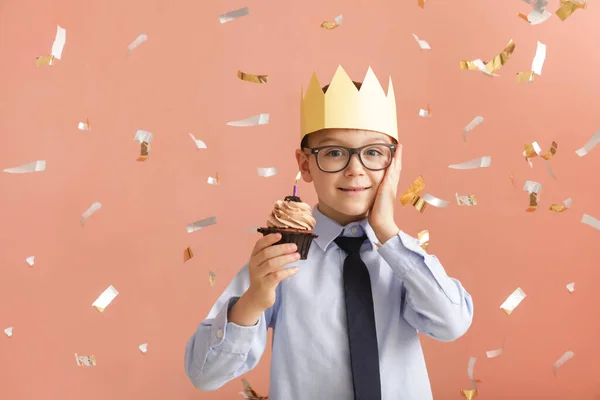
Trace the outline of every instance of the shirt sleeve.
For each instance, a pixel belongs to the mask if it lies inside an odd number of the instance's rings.
[[[452,341],[462,336],[467,331],[471,324],[473,315],[473,303],[470,294],[464,289],[459,281],[448,276],[439,260],[422,249],[417,239],[401,231],[378,249],[379,253],[390,266],[398,278],[402,280],[406,292],[405,297],[406,305],[403,309],[403,317],[417,330],[435,339],[442,341]]]
[[[275,311],[278,307],[278,303],[264,312],[254,326],[240,326],[227,320],[229,311],[249,286],[249,277],[247,265],[242,268],[219,298],[209,313],[206,319],[200,323],[197,329],[188,341],[185,350],[185,367],[186,373],[196,388],[207,391],[216,390],[228,382],[254,368],[258,363],[265,349],[267,341],[267,329],[275,323]]]

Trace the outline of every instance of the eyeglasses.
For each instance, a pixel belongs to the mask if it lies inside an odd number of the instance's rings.
[[[371,144],[357,148],[350,148],[342,146],[325,146],[314,148],[304,148],[315,155],[317,165],[321,171],[328,173],[335,173],[346,169],[349,164],[353,154],[357,154],[362,165],[368,170],[375,171],[386,169],[390,165],[397,146],[394,144]]]

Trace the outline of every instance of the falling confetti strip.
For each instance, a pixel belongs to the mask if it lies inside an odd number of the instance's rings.
[[[474,195],[460,196],[456,192],[455,197],[456,195],[457,204],[460,206],[473,206],[477,205],[477,201]]]
[[[52,66],[54,63],[54,56],[50,55],[46,56],[42,56],[36,57],[36,65],[37,67],[48,66]]]
[[[130,53],[148,39],[148,36],[145,34],[140,34],[135,40],[128,45],[128,52]]]
[[[45,171],[46,167],[46,160],[40,160],[25,164],[17,167],[4,169],[4,172],[18,174],[24,173],[39,172]]]
[[[31,256],[26,258],[26,261],[29,266],[33,266],[35,261],[35,256]]]
[[[522,0],[529,4],[533,4],[534,6],[531,12],[527,16],[521,13],[518,13],[518,16],[524,20],[532,25],[536,25],[541,23],[547,20],[552,14],[545,10],[548,4],[547,0]]]
[[[219,17],[220,23],[223,24],[232,21],[241,17],[246,16],[249,14],[249,9],[248,7],[244,7],[233,11],[222,14]]]
[[[419,112],[419,116],[421,117],[428,118],[432,116],[431,109],[430,111],[430,107],[428,104],[427,109],[420,109]]]
[[[556,376],[558,368],[559,368],[568,361],[572,358],[573,358],[574,354],[572,351],[566,351],[553,365],[553,372],[555,376]]]
[[[186,262],[190,260],[190,259],[194,257],[194,255],[192,249],[189,247],[184,250],[184,262]]]
[[[464,60],[460,62],[460,68],[464,70],[478,70],[488,75],[495,76],[499,76],[495,74],[501,67],[505,65],[510,58],[515,48],[515,44],[511,39],[507,46],[496,56],[490,61],[486,63],[479,59],[471,61],[464,61]]]
[[[517,73],[517,83],[528,81],[529,82],[533,81],[535,75],[542,75],[542,71],[543,65],[545,61],[546,55],[546,45],[538,41],[537,46],[536,52],[533,60],[531,70],[526,72],[521,72]]]
[[[219,178],[218,173],[216,177],[209,176],[207,180],[207,183],[213,185],[218,185],[219,183]]]
[[[419,37],[415,34],[413,33],[412,35],[422,50],[430,50],[431,48],[429,44],[424,40],[419,39]]]
[[[88,218],[93,214],[102,208],[102,204],[99,202],[95,202],[84,212],[80,218],[80,222],[82,226],[84,226]]]
[[[477,116],[463,128],[463,139],[466,143],[467,134],[477,126],[483,122],[485,117],[481,116]]]
[[[11,337],[13,334],[13,327],[9,327],[5,329],[4,332],[8,337]]]
[[[561,0],[559,9],[555,13],[563,22],[570,16],[578,9],[583,9],[587,7],[587,1],[565,0]]]
[[[523,190],[528,192],[530,197],[529,207],[524,211],[529,212],[533,212],[537,209],[539,194],[542,188],[542,184],[537,182],[531,181],[526,181]]]
[[[148,344],[146,343],[142,344],[141,343],[138,347],[141,352],[145,354],[147,352],[147,348]]]
[[[210,217],[200,220],[196,221],[187,225],[186,228],[188,233],[191,233],[209,226],[217,224],[216,223],[216,216],[212,216],[214,217]]]
[[[75,353],[75,357],[77,365],[80,366],[88,366],[86,367],[96,366],[96,359],[94,355],[90,356],[80,356]]]
[[[449,201],[443,200],[436,197],[430,194],[425,194],[422,199],[427,203],[435,207],[441,208],[446,207],[449,203]]]
[[[143,130],[137,130],[133,140],[140,142],[141,148],[140,153],[140,157],[135,161],[145,161],[148,157],[150,150],[150,143],[153,138],[153,134],[147,131]]]
[[[188,133],[188,134],[194,142],[195,144],[197,149],[207,149],[206,143],[201,140],[197,139],[196,139],[194,135],[192,133]]]
[[[400,197],[400,201],[403,207],[409,204],[413,203],[414,198],[419,196],[421,192],[424,188],[425,184],[422,176],[418,176],[413,182],[403,195]]]
[[[111,284],[94,302],[91,306],[95,307],[101,314],[116,297],[119,293]]]
[[[588,225],[596,229],[600,230],[600,220],[597,219],[587,214],[583,214],[582,218],[580,222]]]
[[[503,348],[495,350],[487,351],[486,352],[486,356],[489,358],[494,358],[500,356],[503,352]]]
[[[458,164],[451,164],[448,168],[460,170],[464,170],[481,168],[485,168],[491,166],[491,156],[485,156],[480,158],[472,160]]]
[[[476,398],[478,394],[478,393],[477,389],[461,389],[460,394],[467,400],[472,400]]]
[[[249,117],[248,118],[236,121],[231,121],[227,123],[228,126],[241,127],[245,127],[259,125],[264,125],[269,123],[269,113],[263,113],[261,114]]]
[[[567,290],[571,293],[574,292],[575,288],[575,282],[572,282],[566,285]]]
[[[216,275],[213,271],[209,271],[209,283],[212,288],[215,285],[216,281]]]
[[[417,0],[417,4],[420,8],[424,9],[425,7],[425,0]]]
[[[54,59],[61,60],[63,50],[66,42],[66,29],[59,26],[57,27],[56,35],[52,46],[51,55]]]
[[[327,30],[331,30],[336,28],[342,24],[343,20],[343,16],[341,14],[336,17],[335,16],[334,22],[324,21],[321,23],[321,27],[326,29]]]
[[[524,291],[519,287],[504,301],[500,307],[502,311],[504,311],[509,316],[519,304],[525,299],[526,295]]]
[[[78,129],[83,131],[87,131],[91,130],[91,125],[88,119],[87,118],[85,122],[79,122],[78,127]]]
[[[594,134],[583,147],[577,150],[576,149],[576,154],[580,157],[582,157],[586,155],[599,143],[600,143],[600,130],[599,130],[594,133]]]
[[[267,83],[268,75],[261,75],[245,73],[241,71],[238,70],[237,77],[242,80],[253,83]]]
[[[258,167],[258,175],[262,177],[270,177],[276,175],[278,172],[277,168],[273,167],[261,168],[263,167]]]
[[[566,198],[568,199],[564,200],[562,205],[556,204],[552,204],[549,209],[551,211],[559,213],[571,208],[572,204],[572,198]]]

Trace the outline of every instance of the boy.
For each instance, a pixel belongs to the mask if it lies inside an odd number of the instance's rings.
[[[386,96],[370,67],[362,84],[353,82],[340,66],[329,85],[322,89],[315,74],[301,103],[301,149],[296,150],[296,159],[305,182],[313,182],[319,202],[313,210],[316,237],[306,260],[300,261],[294,244],[273,245],[280,239],[278,234],[267,235],[257,241],[247,265],[241,269],[188,342],[185,355],[186,373],[196,387],[203,390],[213,390],[256,367],[265,348],[268,328],[273,328],[273,341],[269,400],[333,399],[350,400],[422,400],[433,399],[418,332],[441,341],[453,341],[465,333],[472,322],[473,304],[470,296],[457,280],[449,278],[437,258],[424,252],[416,239],[403,232],[396,226],[393,215],[401,166],[402,147],[398,142],[395,99],[391,79]]]

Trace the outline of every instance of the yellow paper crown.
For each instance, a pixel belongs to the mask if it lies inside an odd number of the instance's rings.
[[[315,72],[312,77],[305,95],[301,94],[301,140],[308,134],[324,129],[339,128],[368,130],[386,134],[398,141],[398,134],[395,97],[391,77],[389,80],[387,96],[370,66],[359,90],[356,87],[340,64],[325,94]]]

